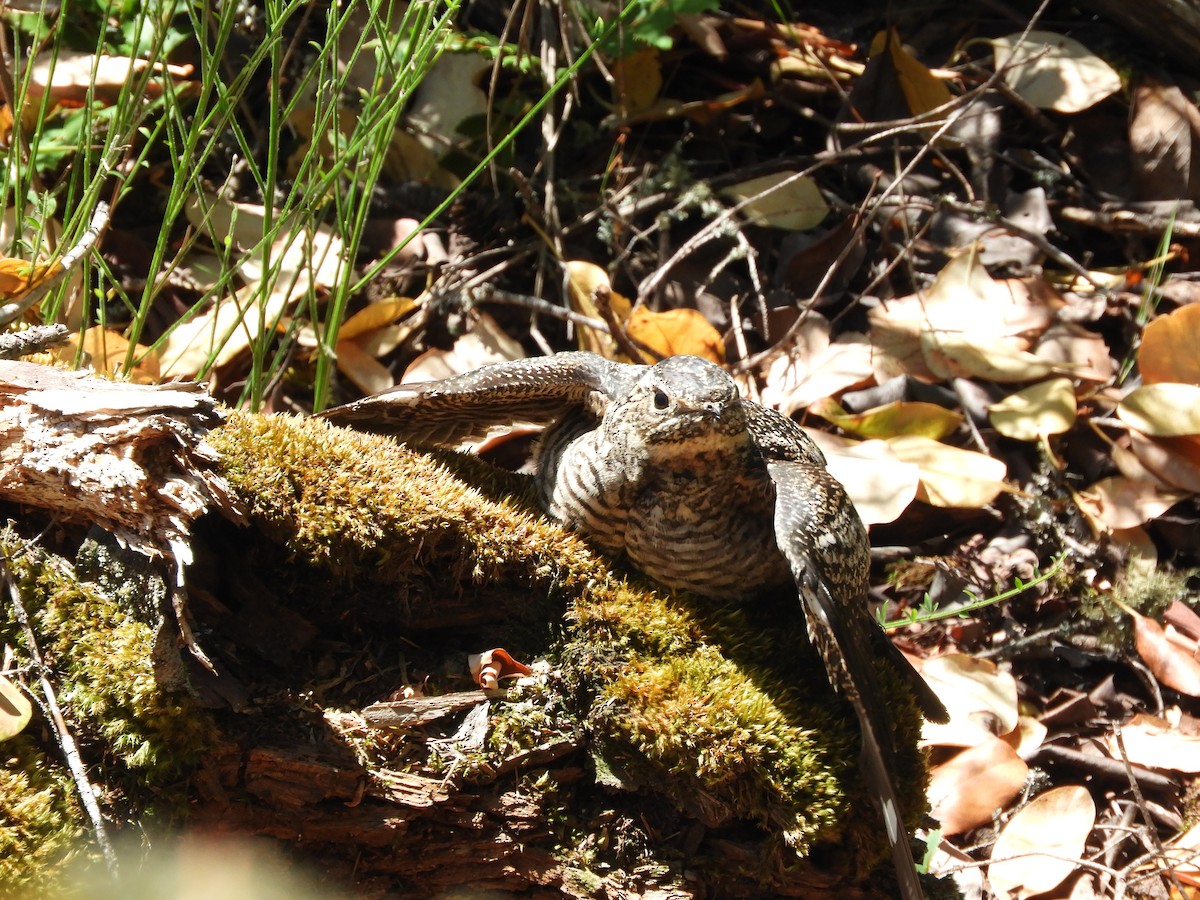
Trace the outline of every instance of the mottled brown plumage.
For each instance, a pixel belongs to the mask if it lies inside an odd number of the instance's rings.
[[[324,413],[331,421],[425,445],[452,446],[483,437],[494,427],[522,422],[547,426],[536,455],[536,480],[546,511],[611,554],[624,554],[645,573],[666,586],[713,598],[749,600],[766,589],[794,583],[803,606],[808,631],[824,662],[830,681],[854,706],[863,733],[862,769],[883,813],[904,900],[922,899],[890,771],[894,751],[891,723],[877,685],[872,655],[887,654],[908,678],[927,717],[944,722],[946,709],[872,621],[867,606],[869,547],[866,531],[843,488],[826,470],[824,456],[801,429],[785,416],[741,398],[731,377],[717,365],[695,357],[677,355],[652,366],[620,364],[587,352],[497,364],[447,380],[398,388]]]

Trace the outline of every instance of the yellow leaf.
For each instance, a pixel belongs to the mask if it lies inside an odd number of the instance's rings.
[[[98,325],[86,329],[81,339],[73,335],[69,341],[71,358],[80,345],[90,358],[92,368],[98,372],[110,375],[122,369],[129,350],[129,341],[121,334]],[[139,344],[134,355],[139,361],[128,375],[131,382],[142,384],[154,384],[162,380],[158,355]]]
[[[1034,385],[1010,395],[1003,400],[992,405],[989,411],[989,419],[1000,434],[1018,440],[1033,441],[1068,431],[1074,425],[1077,409],[1073,383],[1067,378],[1055,378]]]
[[[417,304],[410,297],[393,298],[370,304],[347,319],[338,332],[339,341],[352,339],[392,324],[414,309]]]
[[[640,306],[630,317],[626,330],[632,339],[664,357],[673,355],[686,354],[698,356],[717,363],[724,363],[724,345],[720,334],[696,309],[682,308],[656,314]]]
[[[650,109],[659,96],[663,83],[658,49],[651,47],[647,47],[620,59],[612,66],[618,97],[620,115],[624,117],[638,115]]]
[[[1118,416],[1131,427],[1145,434],[1157,437],[1171,437],[1200,434],[1200,385],[1164,382],[1157,382],[1139,387],[1124,398],[1118,406]]]
[[[980,453],[964,450],[922,437],[908,435],[889,439],[889,444],[899,459],[919,465],[921,475],[921,482],[917,498],[934,506],[954,508],[979,508],[993,501],[1006,486],[1003,480],[1007,470],[1003,462]]]
[[[17,688],[15,684],[4,677],[0,675],[0,742],[10,739],[23,730],[30,721],[32,714],[32,706],[27,697]]]
[[[622,295],[612,291],[609,278],[605,270],[596,264],[580,260],[571,260],[563,264],[568,276],[568,301],[575,312],[593,318],[602,318],[594,299],[597,288],[609,290],[609,304],[616,321],[623,323],[628,319],[632,306],[631,302]],[[616,358],[618,354],[614,340],[608,333],[579,324],[576,329],[578,349],[599,353],[608,358]]]
[[[848,413],[830,398],[824,398],[809,406],[809,411],[824,418],[851,433],[868,438],[887,438],[905,434],[920,435],[937,441],[953,432],[964,420],[961,414],[932,403],[917,401],[896,401],[856,414]]]

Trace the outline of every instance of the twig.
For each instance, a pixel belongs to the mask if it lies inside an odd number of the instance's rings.
[[[44,699],[30,692],[50,723],[75,784],[83,806],[92,822],[96,837],[110,874],[116,877],[118,866],[117,857],[108,834],[93,788],[88,778],[77,745],[64,720],[39,649],[29,616],[24,606],[11,571],[9,558],[6,553],[0,552],[0,572],[7,586],[10,600],[17,619],[25,634],[33,669],[37,674]]]
[[[639,362],[645,360],[645,352],[650,352],[653,357],[660,357],[648,348],[644,351],[636,344],[619,321],[611,306],[611,290],[607,285],[601,284],[593,288],[592,299],[606,324],[608,331],[618,346],[631,360]]]
[[[89,226],[74,246],[69,249],[55,264],[57,268],[54,272],[31,289],[13,301],[0,307],[0,326],[16,319],[32,306],[65,277],[95,244],[97,239],[109,221],[109,208],[107,203],[99,201],[94,212]],[[31,261],[31,267],[38,266]]]
[[[1142,792],[1138,779],[1134,777],[1133,767],[1128,757],[1124,743],[1122,728],[1120,722],[1113,722],[1113,731],[1127,779],[1136,805],[1144,820],[1147,832],[1159,859],[1167,859],[1166,851],[1161,841]],[[1187,892],[1183,889],[1173,867],[1169,867],[1163,877],[1175,890],[1180,897],[1187,896]]]
[[[25,355],[39,352],[50,346],[64,342],[69,338],[70,333],[66,326],[61,324],[34,326],[22,331],[0,334],[0,359],[15,359]]]
[[[499,289],[489,284],[485,284],[469,289],[467,293],[473,303],[487,302],[527,308],[539,314],[543,314],[606,333],[610,333],[610,326],[602,319],[584,315],[557,305],[540,297],[515,293]]]

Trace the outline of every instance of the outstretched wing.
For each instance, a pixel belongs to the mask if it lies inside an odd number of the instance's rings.
[[[891,728],[872,659],[880,637],[919,686],[918,700],[930,718],[945,721],[945,709],[916,673],[878,630],[865,606],[869,547],[862,525],[841,485],[822,467],[807,460],[768,460],[768,467],[776,488],[775,529],[777,543],[792,569],[811,640],[822,657],[830,682],[851,702],[860,725],[862,740],[860,763],[866,785],[881,809],[903,900],[924,900],[908,843],[903,813],[892,779],[895,751]]]
[[[499,363],[440,381],[399,385],[387,391],[319,414],[324,419],[359,430],[392,435],[413,444],[428,446],[454,446],[486,437],[490,431],[502,425],[521,424],[548,425],[571,412],[587,411],[599,418],[610,399],[628,387],[644,367],[613,362],[593,353],[570,352],[552,356]]]

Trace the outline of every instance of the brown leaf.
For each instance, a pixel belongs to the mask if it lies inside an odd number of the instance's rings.
[[[943,833],[949,835],[958,834],[990,822],[997,809],[1001,809],[1020,793],[1028,774],[1028,766],[1007,742],[993,736],[977,746],[968,748],[932,770],[928,792],[931,814],[941,825]]]
[[[1200,697],[1200,661],[1177,644],[1169,640],[1160,624],[1130,608],[1124,607],[1125,612],[1131,617],[1134,629],[1135,645],[1138,654],[1159,682],[1168,687],[1190,696]]]
[[[1119,745],[1114,734],[1109,736],[1108,747],[1114,758],[1120,758],[1120,748],[1122,743],[1129,762],[1151,768],[1168,769],[1191,774],[1200,772],[1200,736],[1184,734],[1167,720],[1144,714],[1137,714],[1122,727],[1122,739]]]
[[[1075,870],[1095,822],[1095,804],[1086,788],[1071,785],[1055,788],[1040,795],[1013,816],[998,837],[992,851],[989,879],[998,899],[1022,898],[1052,890]]]
[[[1180,500],[1182,495],[1165,491],[1154,482],[1131,479],[1124,476],[1112,476],[1100,480],[1086,490],[1074,493],[1076,504],[1098,531],[1135,527],[1156,518]]]
[[[1200,199],[1197,167],[1200,157],[1195,151],[1195,142],[1200,130],[1200,112],[1179,87],[1142,76],[1141,81],[1133,90],[1129,136],[1135,181],[1139,200],[1173,200],[1184,198]]]

